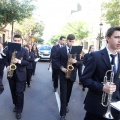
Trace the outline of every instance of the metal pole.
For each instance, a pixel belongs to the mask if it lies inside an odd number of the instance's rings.
[[[101,29],[100,27],[100,31],[99,40],[99,49],[100,51],[101,43]]]
[[[13,40],[13,34],[14,22],[12,20],[12,26],[11,37],[11,43]]]

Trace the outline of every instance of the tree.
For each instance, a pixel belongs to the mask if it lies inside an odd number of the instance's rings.
[[[40,38],[38,41],[39,44],[43,44],[44,43],[44,39]]]
[[[103,12],[102,17],[105,18],[106,22],[107,23],[111,25],[111,26],[120,25],[120,0],[109,0],[109,2],[105,3],[102,4],[102,6]]]
[[[59,42],[59,40],[60,36],[64,36],[65,35],[57,34],[59,35],[55,35],[50,38],[47,42],[49,44],[55,44]]]
[[[25,20],[19,23],[15,23],[15,33],[20,33],[24,38],[27,42],[28,44],[33,37],[34,41],[34,42],[38,42],[43,34],[44,28],[44,23],[42,21],[38,22],[35,21],[34,18],[30,17],[30,18],[23,19]]]
[[[77,21],[73,22],[71,22],[66,24],[62,31],[62,34],[63,32],[66,36],[71,33],[74,34],[77,40],[80,40],[84,38],[88,37],[89,31],[88,31],[85,23]]]
[[[23,19],[31,16],[32,15],[32,11],[33,11],[35,7],[34,6],[30,4],[32,0],[24,0],[24,2],[22,1],[19,2],[18,0],[10,0],[10,2],[6,2],[6,0],[0,0],[0,30],[4,29],[7,25],[9,23],[11,24],[16,21],[18,22],[23,20]]]

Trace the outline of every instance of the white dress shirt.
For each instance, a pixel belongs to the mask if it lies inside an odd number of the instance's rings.
[[[113,55],[117,55],[115,58],[115,67],[117,72],[118,68],[118,55],[116,51],[116,54]],[[108,46],[106,46],[106,50],[107,49],[110,61],[111,63],[112,59],[110,55],[111,54],[112,54],[108,48]]]

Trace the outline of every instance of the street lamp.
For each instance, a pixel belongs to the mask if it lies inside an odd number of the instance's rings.
[[[100,32],[102,32],[102,28],[103,26],[102,22],[99,24],[100,28],[99,41],[99,49],[100,51],[102,37],[102,33]]]

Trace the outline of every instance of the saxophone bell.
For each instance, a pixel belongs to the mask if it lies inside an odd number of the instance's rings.
[[[15,65],[13,61],[16,57],[16,52],[15,50],[12,54],[12,56],[10,64],[10,71],[8,71],[8,75],[7,73],[8,77],[12,78],[14,73],[14,70],[16,70],[17,66]]]
[[[72,54],[69,54],[68,56],[67,69],[66,76],[65,76],[68,80],[70,78],[72,70],[74,70],[74,66],[68,61],[72,58]],[[76,59],[76,55],[74,55],[74,59]]]
[[[16,65],[15,64],[11,64],[10,66],[10,70],[15,70],[16,69]]]

